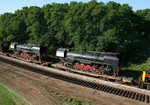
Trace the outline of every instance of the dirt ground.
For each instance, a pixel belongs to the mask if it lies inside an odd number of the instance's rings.
[[[118,96],[100,91],[85,87],[66,82],[56,79],[46,76],[36,73],[20,68],[7,64],[0,62],[0,81],[2,82],[9,87],[17,92],[21,95],[28,101],[33,105],[65,105],[69,104],[68,101],[73,100],[79,101],[83,104],[88,105],[136,105],[146,105],[146,103],[119,96]]]

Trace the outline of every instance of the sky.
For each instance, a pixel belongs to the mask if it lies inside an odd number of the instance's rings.
[[[28,7],[33,6],[43,7],[43,5],[50,4],[54,2],[57,3],[70,3],[71,1],[75,1],[79,2],[81,1],[85,3],[89,2],[90,1],[92,0],[1,0],[0,5],[0,14],[2,14],[8,12],[14,13],[16,10],[21,9],[26,6]],[[148,9],[146,8],[150,9],[150,0],[97,0],[97,2],[101,2],[108,3],[109,1],[113,1],[117,3],[124,4],[130,4],[128,5],[132,7],[134,11],[142,9]]]

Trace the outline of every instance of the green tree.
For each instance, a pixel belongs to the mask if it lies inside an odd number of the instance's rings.
[[[12,41],[24,43],[26,43],[26,42],[29,38],[28,34],[26,33],[26,29],[27,27],[25,23],[25,20],[27,16],[27,11],[28,13],[27,8],[28,7],[24,7],[23,10],[17,10],[14,14],[14,18],[13,16],[10,20],[11,25],[10,23],[11,32],[11,36],[12,34],[14,38]]]
[[[150,9],[147,9],[143,10],[137,10],[135,14],[136,14],[136,22],[135,20],[138,35],[142,38],[143,38],[149,35],[150,31],[149,29],[150,25]]]
[[[29,8],[26,20],[25,20],[27,27],[27,33],[29,34],[29,38],[28,43],[36,43],[40,44],[40,41],[39,40],[42,36],[43,35],[45,34],[45,23],[44,14],[41,8],[34,6],[30,7]]]
[[[12,13],[5,13],[1,15],[0,18],[0,41],[8,41],[7,38],[10,34],[11,36],[11,31],[10,24],[12,23],[9,22],[11,18],[13,15]]]
[[[47,39],[48,41],[46,43],[51,51],[55,51],[58,47],[67,47],[67,37],[68,33],[67,35],[64,25],[64,17],[65,15],[68,11],[69,7],[67,3],[66,4],[62,4],[52,3],[52,5],[49,4],[43,7],[43,11],[45,11],[44,14],[46,22],[47,29],[47,33],[45,34],[44,39]]]

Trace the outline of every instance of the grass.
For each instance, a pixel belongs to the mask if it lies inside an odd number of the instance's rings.
[[[6,73],[4,73],[4,75],[12,79],[13,79],[17,76],[13,76]]]
[[[72,98],[65,97],[65,98],[61,101],[69,103],[71,105],[82,105],[82,102],[78,100],[76,100]]]
[[[142,72],[143,71],[139,71],[126,68],[122,68],[122,71],[120,72],[120,76],[131,77],[132,77],[136,80],[138,80],[138,79],[140,76]]]
[[[145,71],[150,70],[150,58],[148,58],[145,62],[141,63],[137,64],[139,63],[132,64],[134,63],[130,63],[129,66],[125,67],[123,67],[121,73],[119,73],[123,76],[133,77],[133,78],[137,80],[140,76],[142,73],[142,71],[147,70]]]
[[[32,105],[30,103],[26,101],[23,97],[11,89],[7,87],[7,86],[0,82],[0,105]]]
[[[89,99],[86,101],[82,101],[71,98],[66,97],[61,101],[68,103],[70,105],[96,105],[95,101],[90,99]]]
[[[59,101],[63,104],[68,103],[66,104],[73,105],[96,105],[94,100],[89,99],[86,101],[80,100],[74,99],[76,98],[69,97],[59,92],[57,92],[49,89],[48,90],[46,86],[39,82],[36,84],[41,87],[43,89],[48,93],[49,93],[50,96]]]

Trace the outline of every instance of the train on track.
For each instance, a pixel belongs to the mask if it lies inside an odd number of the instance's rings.
[[[116,53],[100,52],[91,51],[85,52],[80,52],[70,51],[69,49],[63,48],[59,48],[56,52],[56,56],[60,59],[61,63],[65,66],[73,67],[73,68],[82,70],[86,70],[93,73],[104,74],[114,75],[114,76],[118,75],[119,72],[121,68],[121,60],[117,54]],[[16,42],[10,44],[10,50],[11,50],[13,54],[18,55],[23,58],[29,60],[37,60],[41,61],[48,56],[47,55],[47,48],[41,45],[33,44],[20,44]],[[6,52],[7,51],[9,47],[9,43],[7,42],[2,42],[0,46],[1,46],[0,48],[1,50]]]
[[[60,58],[60,60],[64,66],[70,66],[74,68],[74,69],[87,70],[87,71],[96,73],[101,74],[107,74],[115,76],[118,75],[119,72],[121,68],[121,60],[119,56],[115,53],[105,52],[97,52],[93,51],[81,52],[70,51],[69,49],[63,48],[59,48],[56,52],[56,56]]]
[[[35,44],[20,44],[16,42],[10,44],[7,42],[1,42],[0,45],[0,51],[5,52],[5,53],[8,52],[12,52],[13,54],[18,55],[23,58],[29,60],[40,60],[38,61],[44,60],[47,56],[47,48],[41,45]]]
[[[130,78],[123,77],[121,78],[116,78],[118,75],[121,69],[121,58],[117,53],[109,52],[100,52],[92,51],[82,52],[78,52],[72,51],[66,48],[60,48],[56,50],[56,58],[57,56],[60,60],[61,65],[57,64],[51,65],[51,62],[47,62],[47,61],[41,65],[49,65],[49,64],[53,67],[64,69],[72,71],[76,70],[74,72],[86,74],[88,73],[83,73],[84,71],[90,73],[90,75],[97,74],[101,77],[104,78],[111,79],[120,80],[127,83],[131,83],[133,79],[132,77]],[[22,59],[22,58],[28,61],[36,61],[43,62],[47,57],[47,48],[42,45],[32,44],[20,44],[15,42],[10,44],[7,42],[1,42],[0,45],[0,51],[2,52],[1,54],[11,55],[13,57],[14,55]],[[141,88],[145,88],[150,89],[150,76],[149,72],[145,71],[147,72],[143,72],[141,79],[139,81],[139,87]],[[103,74],[107,74],[108,75],[103,75]]]
[[[24,58],[30,60],[34,60],[32,59],[36,60],[40,60],[38,61],[44,60],[45,57],[46,59],[47,55],[47,48],[41,45],[35,44],[23,44],[15,43],[11,43],[10,46],[11,51],[12,50],[14,54],[19,55]]]

